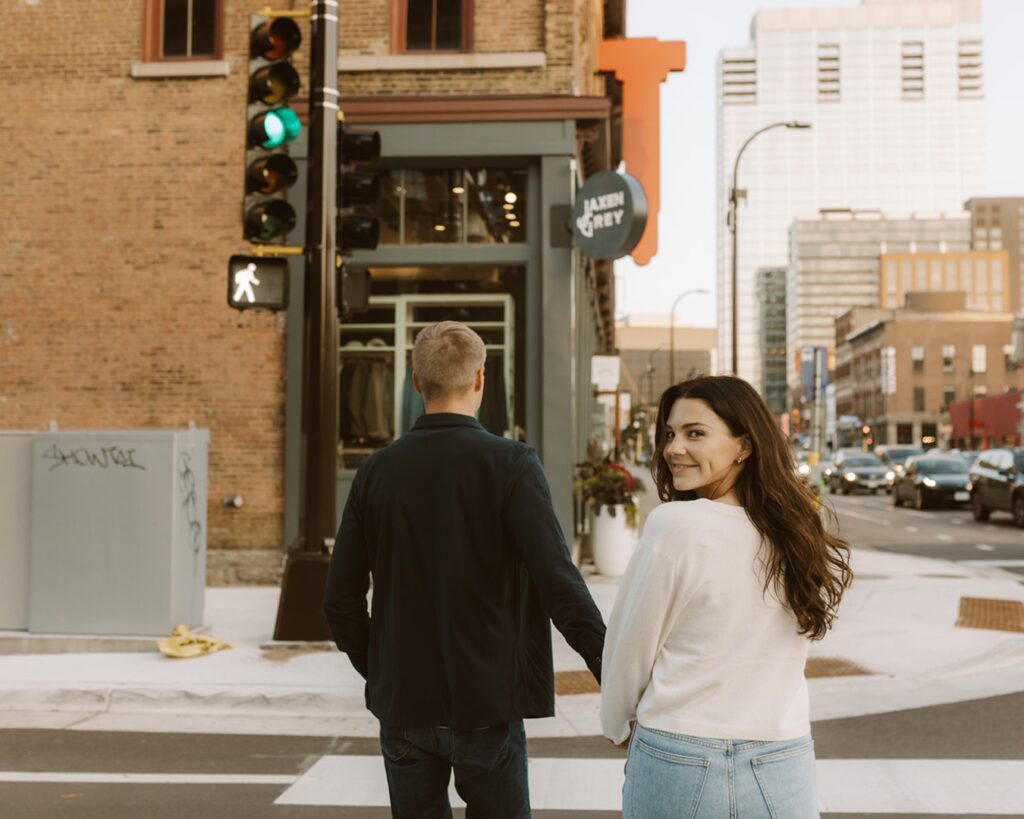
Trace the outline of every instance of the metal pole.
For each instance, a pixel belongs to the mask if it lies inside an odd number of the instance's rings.
[[[811,127],[809,123],[794,121],[775,122],[754,132],[742,145],[735,159],[730,194],[730,208],[727,217],[727,224],[732,233],[731,296],[731,342],[732,374],[738,376],[738,263],[738,200],[740,196],[738,186],[738,172],[740,161],[744,151],[757,136],[775,128],[782,127],[790,129],[806,129]]]
[[[338,101],[337,76],[338,11],[337,0],[317,0],[312,22],[310,108],[311,112],[306,244],[306,301],[308,366],[306,421],[308,446],[306,464],[306,552],[320,552],[335,535],[338,425],[338,320],[336,308],[336,256],[335,225],[337,158],[336,149]]]
[[[669,349],[669,372],[670,376],[669,381],[670,386],[676,384],[674,372],[674,321],[676,309],[681,300],[687,296],[693,294],[705,294],[709,292],[701,288],[689,289],[679,294],[675,299],[670,310],[670,322],[669,326],[670,330]]]
[[[322,604],[329,564],[328,549],[335,535],[338,425],[338,321],[335,296],[336,278],[335,209],[336,199],[336,128],[338,108],[337,71],[338,35],[337,0],[316,0],[312,15],[309,146],[305,271],[305,303],[303,357],[303,411],[304,443],[303,487],[298,540],[288,548],[274,633],[274,640],[299,641],[331,639]]]

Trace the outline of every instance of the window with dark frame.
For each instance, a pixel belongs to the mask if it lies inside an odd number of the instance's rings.
[[[466,52],[472,50],[471,37],[471,20],[472,0],[395,0],[399,5],[402,26],[399,38],[401,50],[408,52]]]
[[[222,58],[222,31],[221,20],[223,0],[146,0],[144,28],[144,60],[149,61],[213,60]]]

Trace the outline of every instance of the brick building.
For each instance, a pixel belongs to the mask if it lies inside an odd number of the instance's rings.
[[[911,293],[905,309],[895,310],[856,306],[836,319],[837,348],[835,369],[836,413],[840,416],[856,416],[870,428],[874,444],[950,445],[953,431],[949,423],[949,405],[972,397],[1000,394],[1024,388],[1024,368],[1015,368],[1009,354],[1013,320],[1012,314],[965,310],[966,293]]]
[[[240,226],[249,18],[265,0],[134,0],[121,4],[84,0],[59,5],[25,0],[0,7],[0,23],[8,37],[1,64],[13,82],[0,132],[11,157],[3,188],[16,217],[0,235],[0,429],[40,429],[53,419],[63,428],[180,428],[191,422],[211,430],[208,518],[209,571],[212,582],[271,581],[299,524],[301,265],[292,261],[292,303],[286,314],[234,313],[224,303],[227,256],[245,251]],[[434,4],[436,19],[422,20],[401,0],[340,4],[339,83],[347,118],[379,128],[386,156],[380,171],[404,193],[383,197],[404,230],[385,229],[381,247],[361,257],[373,270],[371,330],[345,329],[339,344],[357,341],[440,317],[462,317],[495,331],[488,339],[501,352],[508,381],[509,431],[539,447],[564,525],[571,525],[571,467],[586,438],[591,409],[582,388],[591,353],[614,345],[611,264],[590,262],[558,240],[550,209],[566,205],[587,175],[619,163],[618,83],[594,72],[600,39],[623,36],[624,0],[468,0]],[[494,234],[452,214],[450,197],[464,184],[520,196],[518,232]],[[339,500],[362,453],[340,441]],[[301,245],[304,190],[300,182],[293,199],[301,218],[288,243]],[[308,40],[296,56],[305,84]],[[237,510],[220,501],[237,493],[246,500]],[[306,0],[279,0],[277,7],[307,8]],[[301,138],[291,153],[303,165],[305,147]]]

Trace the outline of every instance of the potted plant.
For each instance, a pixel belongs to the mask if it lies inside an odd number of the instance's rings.
[[[618,577],[623,574],[637,542],[638,507],[637,493],[645,491],[643,484],[624,466],[606,458],[588,460],[578,466],[573,488],[587,506],[594,511],[591,529],[591,542],[595,565],[599,574]]]

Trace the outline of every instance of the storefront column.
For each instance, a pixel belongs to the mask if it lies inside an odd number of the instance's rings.
[[[571,206],[573,181],[569,156],[543,156],[540,163],[541,201],[541,266],[543,273],[535,294],[540,296],[540,304],[529,304],[531,317],[539,320],[540,334],[531,334],[529,343],[540,346],[541,377],[539,382],[540,420],[539,450],[550,482],[554,507],[567,540],[571,542],[573,535],[573,500],[571,487],[574,464],[575,419],[573,401],[573,321],[575,306],[573,296],[575,253],[552,233],[565,227],[552,223],[551,208],[558,205]],[[529,356],[532,363],[537,357]]]

